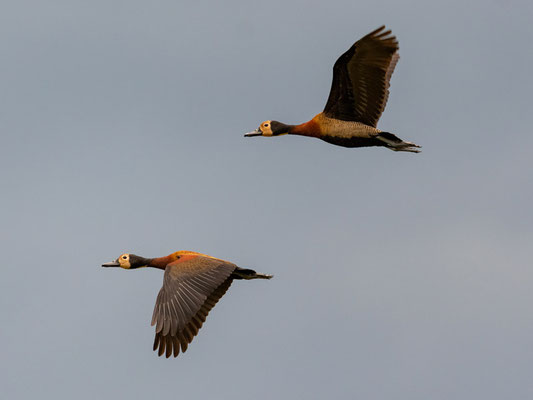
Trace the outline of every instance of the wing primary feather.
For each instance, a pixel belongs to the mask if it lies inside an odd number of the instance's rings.
[[[158,357],[159,356],[161,356],[165,351],[165,344],[166,342],[164,337],[160,336],[159,345]]]
[[[186,312],[185,311],[185,315],[189,314],[193,314],[194,312],[190,306],[189,307],[189,303],[187,300],[186,296],[183,295],[181,291],[177,291],[176,294],[179,298],[180,304]]]
[[[187,313],[184,306],[182,304],[178,298],[178,294],[176,293],[175,292],[174,297],[176,300],[176,304],[180,311],[180,318],[177,325],[177,330],[181,330],[185,323]]]
[[[179,341],[177,337],[173,336],[174,348],[174,357],[177,357],[179,354],[180,349],[180,345]]]
[[[172,318],[169,301],[165,303],[163,307],[165,310],[165,318],[162,332],[163,336],[167,336],[170,331]]]
[[[157,332],[155,335],[153,347],[153,351],[157,350],[157,349],[159,345],[159,335]]]
[[[188,345],[188,344],[185,338],[181,332],[178,334],[178,338],[181,345],[181,349],[182,353],[185,353],[187,349]]]
[[[166,336],[166,358],[169,358],[171,355],[173,351],[173,341],[171,336],[169,335]]]
[[[162,288],[158,294],[154,308],[151,324],[152,326],[155,325],[155,324],[157,320],[157,314],[158,306],[161,302],[161,300],[163,288]]]
[[[157,319],[156,332],[159,333],[163,329],[163,325],[164,317],[162,308],[164,303],[160,303],[158,306],[158,315]]]
[[[175,335],[178,329],[179,317],[178,313],[174,299],[171,299],[170,303],[173,311],[173,317],[171,320],[171,327],[170,331],[171,335]]]

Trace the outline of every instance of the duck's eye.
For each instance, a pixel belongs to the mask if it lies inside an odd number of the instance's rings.
[[[122,259],[126,260],[128,258],[126,257],[128,256],[124,255],[123,254]]]
[[[266,127],[268,127],[270,125],[267,123],[263,125]]]

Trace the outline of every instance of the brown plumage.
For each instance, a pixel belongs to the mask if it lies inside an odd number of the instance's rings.
[[[165,270],[163,285],[157,297],[152,319],[156,331],[153,349],[158,352],[159,356],[165,354],[167,358],[185,351],[204,323],[209,312],[226,292],[234,279],[271,279],[271,275],[259,274],[252,270],[239,268],[235,264],[199,253],[187,251],[179,251],[164,257],[149,259],[130,254],[123,254],[117,260],[101,265],[105,267],[121,267],[125,269],[135,269],[143,267],[151,267]]]
[[[382,26],[359,40],[336,61],[333,70],[333,79],[330,94],[324,110],[308,122],[298,125],[289,125],[276,121],[269,120],[262,123],[259,128],[244,136],[276,136],[290,134],[320,138],[326,142],[346,147],[358,147],[381,146],[397,151],[419,152],[417,144],[404,141],[393,134],[377,129],[377,123],[386,106],[389,94],[390,79],[399,58],[398,43],[395,36],[391,35],[391,31]]]

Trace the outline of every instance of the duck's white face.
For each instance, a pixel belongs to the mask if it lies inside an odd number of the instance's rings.
[[[291,126],[281,123],[277,121],[269,120],[262,122],[260,126],[254,131],[248,133],[244,135],[245,137],[260,136],[264,136],[268,137],[285,135],[289,133],[289,129],[293,126]]]
[[[272,128],[270,119],[269,121],[265,121],[259,126],[258,130],[262,133],[262,136],[273,136]]]
[[[132,265],[130,259],[131,259],[130,254],[125,253],[120,256],[114,261],[102,264],[102,267],[120,267],[124,269],[130,269]]]
[[[260,136],[265,136],[270,137],[268,136],[273,136],[273,134],[270,120],[266,121],[264,121],[256,130],[248,133],[243,136],[247,137]]]
[[[122,254],[117,260],[118,263],[121,268],[128,269],[131,267],[130,260],[130,255],[128,254]]]
[[[144,258],[133,254],[124,253],[120,256],[114,261],[102,264],[103,267],[120,267],[124,269],[136,269],[149,266],[151,259]]]

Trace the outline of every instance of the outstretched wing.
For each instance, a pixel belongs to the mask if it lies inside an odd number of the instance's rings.
[[[399,47],[395,36],[391,35],[391,30],[384,31],[384,25],[359,40],[336,61],[333,70],[333,79],[330,94],[323,113],[328,117],[349,121],[357,121],[375,127],[387,103],[389,92],[389,82],[399,57]]]
[[[166,266],[163,286],[158,294],[152,318],[152,325],[156,325],[156,332],[154,344],[154,351],[158,349],[159,357],[165,352],[167,359],[171,354],[178,355],[181,347],[182,352],[186,351],[188,345],[198,333],[209,312],[228,289],[232,282],[231,274],[237,267],[233,264],[217,259],[201,256],[195,256],[184,261],[178,260]]]

